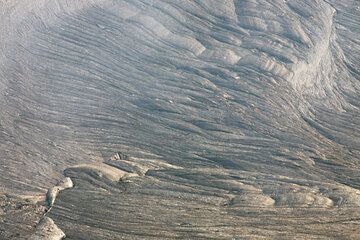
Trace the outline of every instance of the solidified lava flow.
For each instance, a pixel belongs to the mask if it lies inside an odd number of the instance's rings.
[[[360,2],[355,0],[109,0],[2,0],[0,7],[0,239],[68,240],[127,239],[360,239]]]

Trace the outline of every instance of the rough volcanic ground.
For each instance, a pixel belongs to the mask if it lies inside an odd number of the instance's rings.
[[[0,239],[61,239],[64,232],[69,239],[360,239],[360,2],[356,0],[177,0],[36,0],[1,0],[0,8]],[[72,178],[74,187],[60,192],[51,209],[45,196],[48,188],[56,186],[64,176]]]

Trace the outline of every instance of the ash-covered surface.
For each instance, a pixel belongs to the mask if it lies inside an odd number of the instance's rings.
[[[355,0],[196,0],[192,1],[150,0],[38,0],[0,1],[0,194],[0,239],[26,239],[39,237],[46,239],[85,239],[360,239],[360,28],[360,2]],[[58,182],[65,177],[71,177],[72,183],[63,188]]]

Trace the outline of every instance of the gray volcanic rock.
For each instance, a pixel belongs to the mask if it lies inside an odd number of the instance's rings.
[[[40,218],[61,237],[64,232],[68,239],[360,239],[360,60],[360,2],[356,0],[195,0],[191,1],[151,0],[14,0],[0,2],[0,138],[0,239],[28,239],[38,233]],[[46,205],[53,206],[46,214]],[[66,182],[56,183],[65,176]]]
[[[69,177],[65,177],[67,178],[62,179],[57,185],[48,189],[46,196],[46,201],[47,205],[51,208],[52,207],[59,192],[66,189],[71,188],[73,187],[73,183],[71,179]]]
[[[39,225],[38,223],[35,233],[28,239],[31,240],[60,240],[64,238],[65,238],[65,234],[54,224],[53,220],[47,217],[44,217],[44,218],[40,220]]]

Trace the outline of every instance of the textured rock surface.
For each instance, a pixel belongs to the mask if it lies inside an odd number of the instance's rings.
[[[53,220],[47,217],[45,217],[41,219],[36,228],[36,230],[34,234],[33,233],[29,239],[30,240],[60,240],[64,238],[65,238],[65,234],[62,231],[62,230],[57,227],[53,221]]]
[[[53,205],[59,192],[66,189],[74,187],[73,186],[73,184],[72,180],[68,177],[67,177],[59,181],[57,185],[49,188],[46,195],[46,205],[51,208]]]
[[[220,0],[173,1],[169,0],[38,0],[0,1],[0,139],[0,239],[27,239],[37,231],[36,225],[47,211],[44,203],[47,189],[57,185],[57,180],[67,176],[74,182],[74,187],[60,192],[51,210],[47,214],[69,239],[268,239],[360,239],[360,84],[359,1],[353,0]]]

